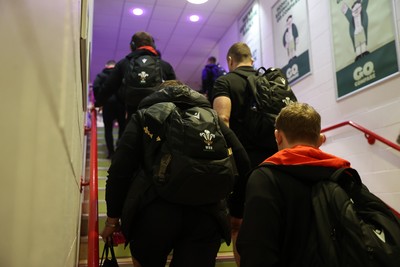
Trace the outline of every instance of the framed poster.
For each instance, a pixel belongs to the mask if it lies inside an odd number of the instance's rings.
[[[286,75],[289,83],[294,83],[311,73],[310,60],[310,50],[309,27],[307,1],[305,0],[278,0],[272,7],[272,23],[274,44],[275,66],[282,69]]]
[[[261,44],[260,19],[260,14],[259,5],[258,1],[254,1],[251,5],[243,14],[238,20],[239,30],[239,37],[240,41],[246,43],[249,47],[251,51],[254,62],[254,67],[258,68],[262,66],[261,48]]]
[[[335,79],[338,99],[356,92],[380,81],[398,72],[399,68],[397,46],[395,22],[395,18],[393,13],[394,5],[392,0],[368,1],[370,0],[330,0],[331,24],[334,68],[335,74]]]

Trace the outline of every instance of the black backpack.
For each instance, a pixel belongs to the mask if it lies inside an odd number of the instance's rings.
[[[297,99],[287,81],[286,77],[279,68],[268,68],[260,67],[254,75],[237,69],[233,72],[247,79],[247,100],[243,112],[243,116],[241,120],[243,130],[247,140],[252,141],[259,146],[263,147],[267,147],[271,144],[275,143],[274,131],[275,119],[283,107],[290,103],[297,101]]]
[[[215,64],[213,65],[209,65],[205,67],[207,75],[206,76],[207,84],[209,84],[212,86],[216,79],[219,77],[227,74],[226,70],[219,64]]]
[[[122,98],[126,105],[132,107],[136,109],[140,101],[145,97],[156,91],[158,86],[163,82],[162,74],[161,61],[158,56],[146,55],[142,55],[140,56],[126,57],[129,61],[129,66],[124,74],[121,99]]]
[[[207,93],[207,97],[210,103],[212,103],[212,93],[214,84],[216,79],[219,77],[227,74],[226,70],[219,64],[215,64],[211,65],[206,65],[205,70],[205,76],[203,72],[202,77],[202,93]]]
[[[383,201],[369,191],[366,186],[362,184],[360,176],[354,168],[342,168],[333,173],[331,177],[312,186],[312,203],[316,218],[315,225],[319,258],[323,266],[332,267],[356,266],[367,267],[400,267],[400,221]]]
[[[236,173],[236,169],[232,154],[221,131],[217,114],[214,110],[208,107],[195,107],[182,104],[178,106],[170,102],[153,104],[143,112],[143,126],[145,138],[145,144],[149,146],[148,152],[154,160],[149,167],[152,168],[151,176],[157,192],[162,197],[171,202],[189,205],[199,205],[215,203],[227,197],[232,190]]]
[[[217,64],[216,73],[215,75],[214,73],[214,82],[218,77],[223,76],[227,74],[227,71],[219,64]]]

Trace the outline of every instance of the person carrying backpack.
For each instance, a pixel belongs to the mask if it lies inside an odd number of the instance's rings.
[[[118,136],[117,140],[116,145],[118,145],[118,140],[120,139],[125,128],[126,121],[125,116],[125,107],[123,103],[119,100],[116,93],[109,98],[103,106],[102,111],[102,115],[104,126],[104,133],[107,149],[108,151],[107,158],[110,159],[114,153],[115,149],[113,133],[114,123],[116,120],[118,123]],[[96,98],[100,90],[101,85],[102,85],[113,70],[116,63],[113,59],[106,62],[105,67],[96,77],[93,83],[93,91],[95,98]]]
[[[244,216],[237,240],[237,248],[241,258],[240,267],[256,266],[309,267],[317,266],[332,267],[350,266],[391,267],[398,266],[400,259],[400,222],[383,202],[367,190],[363,184],[356,170],[352,169],[349,161],[321,151],[318,147],[324,142],[324,137],[321,133],[321,118],[317,111],[308,104],[296,102],[283,108],[276,119],[275,136],[279,151],[267,159],[251,172],[247,185]]]
[[[240,216],[243,209],[246,174],[250,169],[249,159],[243,147],[235,135],[224,123],[220,122],[216,113],[204,96],[178,81],[166,81],[161,85],[159,90],[142,100],[137,111],[133,115],[127,126],[112,160],[106,185],[107,220],[101,235],[104,241],[108,242],[114,231],[121,229],[130,247],[134,266],[164,267],[169,254],[173,251],[171,266],[180,267],[190,266],[197,267],[215,266],[215,261],[222,239],[229,244],[230,240],[229,221],[227,215],[226,198],[230,197],[230,215]]]
[[[161,59],[156,49],[153,38],[148,32],[136,32],[131,39],[130,46],[131,52],[122,59],[117,62],[113,71],[100,89],[95,104],[96,107],[103,106],[106,102],[108,98],[117,93],[120,99],[125,104],[127,115],[127,121],[129,121],[130,117],[137,109],[138,103],[146,96],[154,92],[161,83],[166,80],[175,80],[176,76],[172,66],[168,62]]]
[[[220,117],[235,133],[245,148],[250,159],[252,167],[254,167],[261,163],[264,159],[278,151],[274,135],[274,119],[279,112],[281,107],[295,100],[294,95],[287,83],[286,77],[277,69],[268,69],[264,74],[254,69],[251,51],[248,45],[242,42],[236,42],[229,49],[226,55],[229,71],[226,75],[220,77],[215,81],[213,91],[213,107],[218,113]],[[233,244],[235,244],[235,239],[241,223],[240,218],[232,218],[232,224]],[[239,264],[239,257],[234,249],[237,264]],[[267,92],[274,92],[273,97]],[[255,96],[261,96],[260,101]],[[258,88],[262,89],[258,94]]]
[[[214,84],[215,81],[219,76],[226,75],[226,72],[221,65],[217,64],[216,57],[212,56],[208,58],[207,63],[203,69],[202,72],[202,86],[201,93],[205,94],[210,102],[212,101],[212,91]]]
[[[254,69],[252,55],[249,47],[246,43],[238,42],[231,46],[227,53],[227,60],[229,71],[226,75],[219,77],[215,82],[213,90],[213,107],[218,113],[221,118],[235,133],[245,148],[250,158],[253,168],[260,163],[267,157],[278,151],[274,137],[274,119],[279,112],[280,108],[291,102],[296,100],[293,93],[287,83],[286,78],[279,69],[268,69],[266,75],[262,75],[259,70]],[[284,89],[280,89],[279,92],[283,91],[288,94],[279,98],[270,97],[266,103],[268,105],[278,106],[271,111],[267,112],[265,116],[267,120],[254,128],[246,123],[250,121],[247,116],[251,116],[250,110],[255,110],[259,107],[254,105],[254,94],[252,91],[252,84],[257,88],[257,77],[266,78],[261,81],[270,85],[269,90],[274,92],[278,82],[282,84]],[[267,130],[260,131],[257,127],[262,127]],[[260,136],[252,136],[260,132]],[[285,98],[290,96],[289,101]],[[275,75],[269,77],[270,73]],[[251,78],[252,82],[248,79]]]

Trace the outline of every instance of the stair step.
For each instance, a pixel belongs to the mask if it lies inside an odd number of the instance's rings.
[[[217,258],[215,267],[237,267],[232,255],[232,257],[228,260],[226,260]],[[121,267],[134,267],[132,263],[131,257],[125,257],[123,258],[117,258],[118,265]],[[80,260],[79,263],[78,267],[87,267],[87,260]],[[169,262],[168,260],[166,267],[170,266],[169,265]]]
[[[226,246],[224,242],[221,246],[220,252],[218,253],[216,261],[216,267],[236,267],[232,251],[223,251]],[[133,266],[132,264],[130,252],[129,247],[124,248],[124,244],[114,247],[114,251],[116,255],[119,266],[123,267]],[[81,249],[80,254],[87,257],[87,237],[81,237]],[[104,243],[99,236],[99,261],[103,250]],[[87,259],[81,258],[79,262],[79,267],[87,267]],[[166,266],[169,266],[169,260],[168,263]]]
[[[107,169],[103,168],[99,169],[98,170],[98,178],[99,180],[102,179],[106,178],[108,175]]]
[[[104,170],[102,169],[107,170],[108,170],[108,169],[110,165],[110,160],[108,159],[98,159],[98,168]]]

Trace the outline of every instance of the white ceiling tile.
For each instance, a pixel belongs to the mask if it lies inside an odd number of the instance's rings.
[[[171,21],[176,23],[176,19],[179,18],[182,12],[182,10],[181,9],[176,7],[160,6],[155,6],[152,15],[152,19],[156,19],[159,21],[167,21],[171,22]]]

